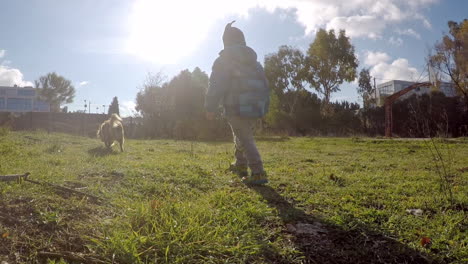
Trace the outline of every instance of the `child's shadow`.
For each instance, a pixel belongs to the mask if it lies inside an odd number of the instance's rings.
[[[100,146],[88,150],[88,154],[89,154],[95,157],[99,157],[111,155],[115,155],[118,154],[111,149],[113,148],[108,148],[101,146]]]
[[[297,207],[270,186],[267,185],[263,186],[249,186],[263,197],[270,206],[276,208],[279,216],[283,222],[285,228],[293,237],[292,241],[302,253],[304,257],[304,263],[418,263],[436,263],[428,255],[413,249],[404,244],[381,233],[377,230],[373,230],[365,226],[355,230],[345,230],[313,215],[307,214],[304,210]],[[287,263],[286,259],[280,263]]]

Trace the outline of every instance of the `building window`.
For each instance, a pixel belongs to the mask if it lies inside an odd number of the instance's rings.
[[[8,110],[15,111],[32,111],[32,99],[18,98],[8,98],[7,101],[7,105],[6,109]]]
[[[28,90],[22,89],[18,89],[17,95],[19,96],[23,96],[34,97],[36,93],[34,90]]]
[[[35,100],[34,106],[34,110],[37,111],[48,112],[49,110],[49,104],[46,102],[39,100]]]
[[[383,86],[379,88],[381,96],[382,95],[388,95],[393,94],[393,92],[392,85],[386,85],[384,86]]]
[[[4,109],[5,107],[5,99],[4,98],[0,98],[0,109]]]
[[[15,96],[17,96],[17,89],[13,88],[9,88],[11,89],[6,89],[5,94],[10,97]]]
[[[0,89],[0,95],[5,95],[6,94],[6,90],[4,89]]]

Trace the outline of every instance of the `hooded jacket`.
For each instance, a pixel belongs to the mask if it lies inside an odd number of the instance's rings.
[[[229,104],[229,96],[233,91],[233,75],[238,67],[249,68],[261,75],[266,84],[265,74],[261,65],[257,60],[257,53],[251,48],[246,46],[244,37],[241,31],[236,28],[229,27],[231,23],[226,26],[226,29],[223,38],[225,48],[220,52],[218,57],[213,64],[210,79],[210,83],[205,100],[205,107],[208,112],[216,112],[220,104],[224,106],[225,114],[229,116],[238,114],[238,110]]]

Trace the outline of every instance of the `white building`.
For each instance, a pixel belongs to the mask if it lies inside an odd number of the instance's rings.
[[[377,106],[381,106],[384,104],[385,98],[399,91],[404,89],[409,86],[417,82],[413,82],[398,80],[392,80],[378,85],[371,97],[376,99],[375,102]],[[454,87],[453,87],[452,83],[445,82],[441,82],[438,89],[448,97],[452,97],[456,96],[456,92]],[[406,99],[414,94],[419,95],[430,93],[432,88],[430,86],[426,87],[420,87],[413,90],[404,95],[399,99]]]
[[[43,101],[38,98],[37,89],[30,87],[16,87],[0,86],[0,112],[49,112],[50,110],[49,104],[47,102]]]

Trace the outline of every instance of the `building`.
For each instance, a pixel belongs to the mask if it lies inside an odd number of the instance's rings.
[[[375,99],[375,105],[380,106],[384,105],[385,98],[399,91],[404,89],[409,86],[417,82],[413,82],[398,80],[392,80],[378,85],[371,97],[373,99]],[[452,83],[446,82],[441,82],[438,89],[448,97],[452,97],[456,96],[456,92],[454,87],[453,87]],[[402,96],[399,100],[408,98],[414,94],[419,95],[430,93],[433,88],[428,86],[429,87],[420,87],[413,90],[409,92]]]
[[[16,86],[12,87],[4,86],[0,86],[0,112],[50,112],[50,108],[48,103],[38,98],[37,89],[30,87],[20,87]]]

